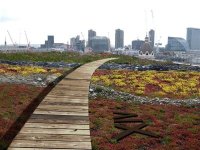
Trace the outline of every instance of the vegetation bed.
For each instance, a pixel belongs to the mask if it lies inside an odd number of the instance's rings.
[[[24,122],[29,116],[31,112],[31,109],[27,110],[28,106],[33,102],[44,89],[44,87],[38,87],[31,85],[22,84],[18,84],[0,83],[0,149],[2,149],[6,148],[11,141],[11,140],[19,130],[23,124]],[[31,108],[34,108],[34,104],[32,104]]]
[[[69,68],[58,69],[54,68],[50,68],[34,66],[24,66],[16,65],[0,64],[0,149],[6,149],[14,137],[19,131],[23,125],[38,105],[48,92],[52,89],[55,84],[53,82],[60,78],[68,71],[70,71]],[[43,79],[39,77],[41,76],[48,77],[54,77],[48,81],[44,86],[37,86],[41,84],[32,84],[32,78],[36,78],[35,82],[41,83]],[[10,82],[4,82],[8,80]]]
[[[98,70],[93,74],[92,81],[93,83],[111,87],[118,90],[129,93],[141,96],[156,97],[164,97],[176,99],[180,99],[195,98],[199,99],[200,97],[200,72],[188,71],[183,72],[181,71],[140,71],[120,70]]]
[[[152,150],[171,149],[198,150],[200,146],[200,107],[190,107],[170,105],[155,105],[128,103],[123,101],[119,101],[110,99],[104,99],[100,97],[94,100],[90,100],[89,106],[90,110],[90,126],[92,141],[92,146],[94,150],[132,150],[136,149],[141,150]],[[147,136],[135,133],[125,138],[118,142],[113,138],[122,131],[114,127],[113,111],[117,111],[115,110],[125,112],[134,113],[138,114],[138,118],[142,119],[148,126],[141,130],[150,131],[160,136],[160,138],[154,138]]]
[[[198,103],[190,106],[186,105],[167,104],[145,103],[138,103],[124,99],[115,95],[115,100],[109,94],[109,99],[103,95],[98,93],[103,93],[101,88],[97,88],[102,86],[111,89],[115,89],[110,93],[118,93],[114,91],[120,91],[149,99],[155,98],[157,97],[162,99],[173,100],[173,101],[194,99],[196,101],[200,101],[200,73],[193,71],[144,71],[118,70],[112,70],[100,69],[95,71],[92,77],[92,85],[98,85],[95,89],[97,92],[96,96],[91,96],[89,104],[90,120],[90,124],[93,149],[100,150],[107,150],[111,149],[120,150],[132,150],[134,149],[143,150],[182,149],[187,149],[198,150],[200,145],[200,106]],[[118,142],[113,138],[123,130],[116,129],[114,125],[113,112],[117,110],[123,112],[136,113],[139,119],[142,119],[148,126],[141,130],[150,131],[160,136],[159,138],[154,138],[136,133],[134,133]],[[138,125],[132,123],[131,126]]]

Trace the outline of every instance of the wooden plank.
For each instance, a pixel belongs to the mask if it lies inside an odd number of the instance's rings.
[[[60,80],[60,83],[64,84],[62,83],[69,85],[80,85],[80,86],[84,85],[88,86],[90,82],[91,81],[83,80],[69,80],[64,78],[61,82]],[[68,76],[67,75],[67,77],[68,77]]]
[[[75,90],[77,89],[71,90],[67,90],[61,89],[63,90],[59,89],[54,89],[49,93],[63,93],[61,94],[66,93],[72,93],[79,94],[83,95],[84,93],[84,95],[87,94],[88,94],[89,89],[81,90]]]
[[[71,88],[75,87],[73,88],[79,87],[87,89],[89,89],[89,87],[90,83],[80,84],[81,83],[77,84],[79,83],[75,84],[74,84],[62,83],[64,84],[68,84],[66,85],[73,87]]]
[[[47,108],[45,107],[49,108],[53,107],[54,108],[59,108],[63,109],[61,108],[68,109],[68,108],[71,109],[71,108],[74,109],[72,108],[77,109],[88,109],[88,105],[83,103],[84,104],[76,103],[71,103],[71,106],[70,103],[64,103],[56,102],[52,102],[55,104],[49,104],[47,100],[45,103],[41,103],[39,107],[37,108]],[[78,105],[79,104],[81,105]]]
[[[53,149],[55,148],[48,149],[50,148],[23,148],[19,147],[21,148],[8,148],[8,150],[59,150],[57,148]],[[70,149],[66,148],[68,149],[62,148],[62,150],[92,150],[90,149],[76,149],[78,148],[74,149]]]
[[[75,88],[76,90],[76,88],[80,89],[84,89],[90,85],[85,86],[84,84],[83,87],[80,83],[78,87],[77,84],[72,85],[66,84],[62,84],[62,81],[60,81],[56,86],[55,88],[62,88],[62,87],[66,88],[70,88],[70,86],[73,90]]]
[[[66,116],[60,115],[46,115],[34,114],[32,115],[31,115],[30,119],[48,119],[57,120],[55,119],[60,120],[89,120],[88,117],[82,116],[70,116],[64,115]]]
[[[67,76],[65,79],[66,80],[79,80],[83,82],[83,83],[86,82],[90,82],[90,78],[91,74],[87,73],[83,73],[83,71],[81,72],[76,72],[72,74]]]
[[[78,99],[64,98],[59,98],[55,100],[54,98],[47,98],[42,101],[43,102],[58,102],[63,103],[61,102],[74,103],[74,104],[77,103],[88,104],[88,99]]]
[[[84,93],[86,92],[82,93],[73,91],[69,92],[71,91],[68,92],[64,91],[53,91],[48,94],[49,95],[54,95],[63,96],[67,95],[65,96],[72,95],[82,96],[85,97],[83,96],[88,97],[88,93]]]
[[[82,87],[82,86],[85,86],[85,87],[88,86],[89,81],[82,81],[80,80],[80,81],[79,80],[73,81],[73,80],[65,80],[65,79],[61,80],[58,85],[68,85],[69,86],[69,85],[78,85],[78,83],[77,82],[79,81],[79,84],[80,86],[77,87]],[[85,85],[86,85],[86,86]]]
[[[122,125],[118,124],[115,124],[115,127],[121,129],[122,129],[126,130],[120,133],[116,136],[113,138],[116,139],[118,141],[119,141],[124,138],[128,136],[129,135],[130,135],[134,133],[139,133],[145,135],[147,135],[153,137],[158,138],[159,136],[151,132],[142,130],[141,129],[147,126],[146,124],[142,123],[143,124],[139,124],[131,128],[132,127],[126,127]]]
[[[85,120],[59,120],[45,119],[30,119],[26,122],[31,123],[50,123],[65,124],[75,124],[80,125],[78,124],[83,125],[89,125],[89,121]]]
[[[57,115],[61,115],[76,116],[89,116],[88,113],[89,112],[77,112],[71,111],[73,112],[63,111],[56,111],[48,110],[50,111],[40,110],[36,109],[33,114],[42,114]]]
[[[88,98],[88,94],[80,93],[73,93],[75,92],[71,93],[73,92],[69,93],[71,92],[67,93],[62,92],[64,93],[60,92],[51,92],[53,93],[49,93],[48,96],[66,96],[70,97],[71,96],[81,98]]]
[[[21,133],[17,135],[15,139],[18,140],[39,140],[54,141],[63,141],[74,142],[78,141],[81,142],[85,141],[83,142],[87,142],[91,141],[90,136],[88,135],[73,135],[61,134],[57,135],[53,134],[40,134],[42,133],[36,134],[23,134]]]
[[[61,88],[62,87],[71,88],[75,88],[76,90],[76,88],[80,89],[84,89],[89,88],[89,87],[88,83],[87,85],[83,84],[85,85],[78,84],[80,85],[74,84],[68,84],[64,83],[63,85],[62,81],[60,82],[59,82],[55,88]],[[58,86],[59,87],[57,87],[57,86]]]
[[[114,120],[114,123],[128,123],[139,122],[143,122],[143,120],[141,119],[135,119],[129,118],[131,119],[128,118],[126,119],[120,119]]]
[[[88,88],[87,91],[71,90],[64,90],[56,89],[54,90],[53,90],[49,93],[73,93],[82,94],[80,95],[84,94],[88,94]]]
[[[63,80],[61,81],[57,84],[55,88],[67,87],[70,88],[68,87],[77,88],[82,88],[80,89],[84,88],[89,87],[89,84],[82,83],[78,85],[80,86],[77,86],[78,83],[72,84],[72,81],[69,81],[70,84],[69,84],[64,83],[63,85]],[[67,80],[64,81],[67,82]],[[80,82],[79,81],[79,83],[80,83]]]
[[[63,99],[67,99],[71,100],[69,99],[74,100],[74,99],[77,100],[78,99],[84,101],[84,100],[88,100],[88,95],[87,97],[79,96],[68,96],[70,95],[66,96],[62,96],[56,95],[58,96],[54,95],[47,95],[44,100],[49,99],[54,99],[54,101],[56,101],[60,99],[62,100]]]
[[[83,125],[67,124],[59,124],[51,123],[53,124],[41,123],[26,123],[24,126],[24,128],[39,128],[54,129],[89,129],[89,125]]]
[[[87,106],[88,108],[88,104],[86,103],[75,103],[63,102],[53,101],[51,102],[47,101],[43,101],[39,104],[42,105],[56,105],[69,106]]]
[[[66,124],[64,123],[69,124],[89,124],[89,118],[85,116],[71,116],[55,115],[47,115],[33,114],[28,121],[30,123],[61,123]]]
[[[63,112],[65,111],[70,112],[84,113],[88,113],[88,109],[82,109],[76,108],[78,109],[71,108],[67,108],[69,109],[63,108],[61,110],[61,106],[59,109],[58,107],[54,108],[53,107],[49,108],[48,107],[46,108],[37,108],[37,110],[42,111],[50,111]]]
[[[91,149],[91,142],[75,142],[59,141],[36,141],[20,140],[15,140],[11,143],[10,147],[16,147],[17,149],[17,147],[21,148],[19,147],[28,148],[50,148],[48,149],[55,148],[60,149],[65,148],[65,149],[69,148],[74,149],[72,148],[77,149]]]
[[[62,105],[49,105],[45,104],[47,105],[39,105],[38,108],[41,109],[53,109],[51,110],[55,109],[59,109],[67,111],[69,109],[73,109],[78,110],[76,109],[81,110],[88,110],[88,106],[76,106]]]
[[[77,96],[68,95],[64,96],[63,94],[63,96],[57,95],[48,95],[47,98],[46,96],[44,100],[49,99],[54,99],[54,101],[56,101],[60,99],[66,99],[71,100],[69,99],[73,100],[77,100],[77,99],[81,101],[79,102],[86,100],[88,100],[88,95],[87,97],[79,96],[75,95]]]
[[[66,87],[67,86],[60,86],[56,88],[55,87],[54,91],[58,91],[65,90],[66,92],[71,91],[75,91],[86,92],[86,94],[89,90],[89,86],[88,88],[86,87],[79,87],[75,86],[77,87],[73,86],[75,87],[70,86]]]
[[[83,98],[88,97],[88,94],[84,94],[74,93],[63,93],[59,92],[61,93],[52,92],[51,94],[51,92],[47,95],[50,96],[69,96],[80,97],[82,97],[80,98],[85,97]]]
[[[68,80],[74,81],[72,80],[77,81],[86,81],[81,83],[90,82],[91,76],[81,76],[83,77],[74,75],[74,77],[70,78],[68,78],[68,77],[64,79],[65,81]]]
[[[83,87],[75,86],[71,86],[67,85],[69,86],[58,86],[52,90],[60,90],[69,91],[73,91],[78,90],[87,92],[89,89],[89,87],[87,86],[81,86]]]
[[[62,135],[64,134],[75,135],[73,134],[78,135],[90,135],[90,131],[89,129],[85,130],[87,129],[58,129],[50,128],[52,129],[46,128],[48,129],[44,128],[22,128],[21,132],[19,133],[26,134],[41,134],[39,133],[44,134],[53,134],[57,135],[61,134]]]
[[[81,72],[76,71],[77,72],[75,72],[70,75],[70,74],[63,79],[62,81],[68,81],[73,82],[79,80],[80,80],[81,83],[90,82],[90,80],[88,79],[91,79],[86,77],[91,75],[87,73],[86,74],[82,73],[83,72],[81,69]],[[80,75],[77,75],[78,74]]]
[[[71,86],[85,87],[89,87],[90,82],[87,82],[83,83],[79,82],[75,83],[69,81],[71,80],[64,80],[66,81],[62,80],[60,83],[60,84],[64,84],[65,85],[66,84],[70,86],[73,85]]]

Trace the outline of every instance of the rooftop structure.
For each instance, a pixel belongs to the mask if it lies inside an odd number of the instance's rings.
[[[80,36],[78,34],[77,36],[70,39],[70,43],[71,49],[79,51],[84,51],[85,47],[85,40],[80,40]]]
[[[166,47],[166,50],[175,51],[185,51],[189,50],[189,46],[186,40],[182,38],[178,37],[168,37],[168,43]]]
[[[132,41],[132,49],[135,50],[140,50],[141,46],[145,43],[144,42],[143,40],[138,40],[140,39]]]
[[[149,39],[146,35],[145,40],[145,41],[141,47],[141,48],[139,52],[139,57],[149,58],[153,58],[154,56],[153,48],[151,46],[149,42]]]
[[[110,39],[104,36],[96,36],[92,38],[91,39],[91,47],[93,50],[93,51],[97,52],[101,52],[108,51],[110,48]]]

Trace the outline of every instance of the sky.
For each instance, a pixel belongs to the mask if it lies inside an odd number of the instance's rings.
[[[27,43],[24,31],[26,31],[28,39],[31,44],[43,44],[47,37],[47,35],[54,35],[55,42],[64,43],[69,42],[71,37],[74,37],[79,34],[81,38],[87,40],[88,36],[88,30],[91,29],[95,30],[99,36],[105,36],[109,37],[111,41],[111,45],[114,45],[115,39],[115,29],[121,28],[120,29],[124,30],[124,41],[125,45],[130,45],[132,40],[140,39],[143,40],[146,34],[150,29],[154,29],[156,35],[155,40],[156,42],[160,41],[165,46],[168,36],[181,37],[186,38],[186,28],[189,27],[200,28],[200,12],[198,0],[0,0],[0,45],[4,44],[6,36],[7,45],[12,43],[7,32],[8,30],[14,42],[18,44],[25,44]]]

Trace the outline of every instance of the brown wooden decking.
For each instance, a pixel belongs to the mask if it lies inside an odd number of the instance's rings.
[[[18,134],[12,142],[8,149],[11,150],[28,150],[61,149],[83,149],[88,150],[92,149],[91,144],[88,111],[88,93],[89,89],[90,79],[95,69],[105,62],[112,59],[103,59],[83,65],[65,77],[62,81],[58,83],[55,87],[43,100],[34,112]]]

